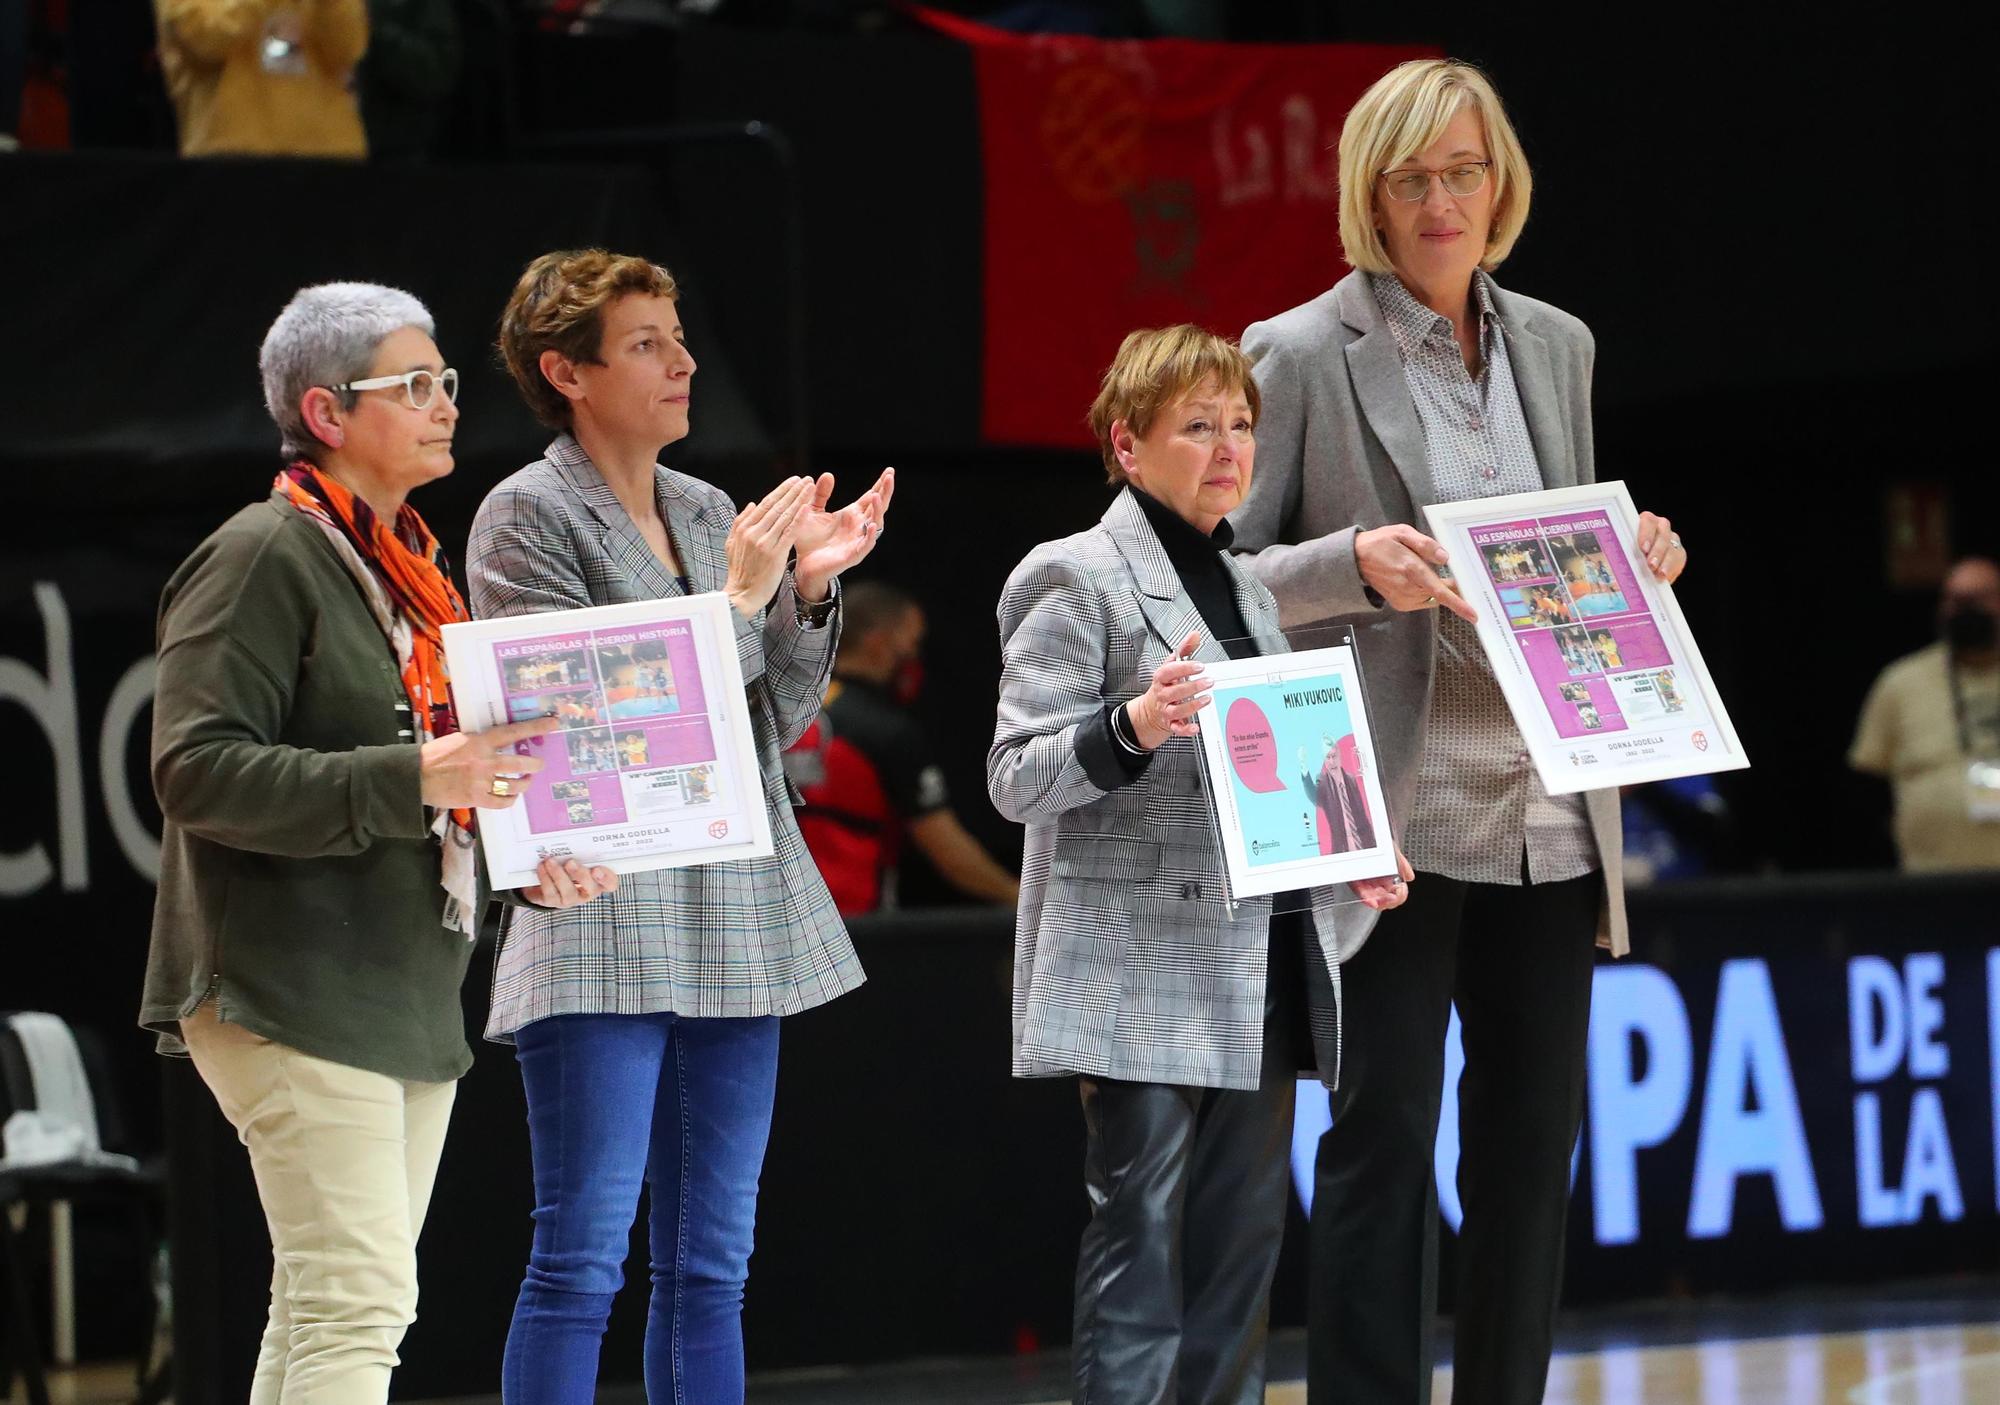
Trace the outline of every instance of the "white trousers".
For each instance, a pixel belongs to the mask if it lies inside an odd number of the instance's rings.
[[[409,1082],[311,1056],[217,1019],[212,1001],[181,1023],[184,1040],[203,1079],[248,1151],[272,1243],[274,1266],[268,1323],[261,1342],[249,1405],[384,1405],[401,1338],[414,1318],[418,1294],[415,1246],[427,1210],[457,1084]]]

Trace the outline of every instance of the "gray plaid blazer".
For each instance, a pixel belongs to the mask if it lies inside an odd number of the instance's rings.
[[[1194,738],[1169,740],[1137,780],[1108,792],[1094,784],[1075,754],[1076,733],[1108,704],[1141,695],[1156,668],[1191,631],[1202,635],[1198,659],[1219,663],[1228,655],[1208,631],[1136,499],[1126,489],[1090,530],[1036,547],[1012,573],[998,607],[1003,663],[995,736],[986,764],[990,796],[1001,814],[1027,827],[1017,924],[1012,1014],[1013,1074],[1023,1077],[1086,1074],[1117,1079],[1239,1089],[1259,1086],[1271,898],[1244,899],[1232,914]],[[1339,975],[1311,928],[1325,923],[1346,889],[1318,888],[1305,946],[1311,1024],[1322,1079],[1335,1080],[1339,1061]],[[1286,651],[1272,594],[1230,560],[1239,608],[1264,654]]]
[[[736,617],[736,636],[776,849],[771,857],[625,875],[617,894],[565,911],[509,906],[496,963],[487,1037],[503,1041],[526,1023],[557,1014],[671,1012],[694,1017],[785,1016],[826,1002],[860,984],[863,976],[846,930],[800,836],[779,756],[816,717],[834,659],[839,625],[808,629],[797,622],[794,586],[789,574],[760,626]],[[650,550],[611,489],[573,438],[562,434],[542,458],[503,481],[486,498],[473,521],[467,565],[473,615],[488,618],[679,596],[681,587]],[[727,574],[725,541],[735,513],[727,494],[701,481],[662,467],[656,471],[657,505],[695,592],[723,590]]]

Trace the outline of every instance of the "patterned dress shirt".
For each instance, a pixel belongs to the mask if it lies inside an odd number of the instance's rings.
[[[1464,881],[1520,885],[1525,854],[1528,881],[1543,883],[1579,877],[1601,866],[1581,795],[1550,797],[1539,779],[1473,626],[1440,608],[1437,662],[1422,767],[1403,846],[1416,869]],[[1370,284],[1397,346],[1425,438],[1427,457],[1438,500],[1448,502],[1542,490],[1543,481],[1508,358],[1507,335],[1483,271],[1473,281],[1480,314],[1481,370],[1476,377],[1467,371],[1450,319],[1423,305],[1393,275],[1371,275]]]

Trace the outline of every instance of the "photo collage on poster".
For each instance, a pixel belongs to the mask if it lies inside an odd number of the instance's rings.
[[[1677,717],[1687,706],[1669,648],[1608,519],[1598,509],[1478,527],[1470,536],[1559,737],[1574,738],[1614,733]]]
[[[523,800],[529,831],[540,834],[693,813],[719,803],[717,752],[692,630],[687,622],[677,620],[620,628],[579,631],[505,643],[493,649],[509,721],[550,718],[551,732],[518,746],[521,754],[541,757],[545,768],[530,779]]]

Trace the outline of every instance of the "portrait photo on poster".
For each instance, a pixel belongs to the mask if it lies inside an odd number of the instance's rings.
[[[1395,874],[1397,863],[1354,650],[1344,645],[1205,664],[1213,686],[1210,705],[1199,716],[1203,776],[1210,796],[1232,896],[1238,899]]]
[[[461,724],[474,729],[502,721],[547,720],[549,732],[518,745],[521,755],[539,758],[542,768],[521,780],[521,800],[509,808],[480,811],[479,834],[495,888],[536,883],[535,866],[545,857],[572,858],[625,873],[769,855],[772,841],[729,606],[722,594],[708,594],[446,625],[443,634]]]
[[[1430,533],[1448,552],[1456,588],[1479,612],[1476,631],[1546,790],[1560,794],[1745,768],[1750,764],[1670,585],[1653,578],[1636,546],[1638,516],[1624,483],[1612,482],[1432,505],[1424,509]]]

